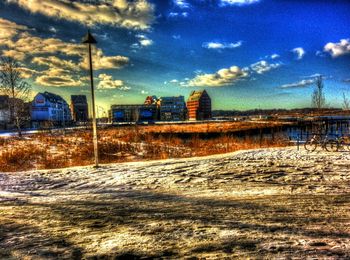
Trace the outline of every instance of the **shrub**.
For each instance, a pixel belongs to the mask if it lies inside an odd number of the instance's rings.
[[[224,134],[226,128],[220,124],[211,123],[205,124],[179,126],[177,125],[167,126],[129,127],[99,130],[99,154],[101,163],[121,162],[135,160],[141,160],[175,158],[198,156],[204,156],[214,154],[231,152],[244,149],[250,149],[262,147],[284,146],[288,144],[282,135],[275,134],[273,138],[254,136],[245,136],[239,137],[232,134]],[[12,138],[5,141],[0,138],[0,171],[16,171],[37,168],[48,169],[92,164],[94,160],[94,151],[91,130],[77,130],[72,132],[60,133],[42,133],[30,136],[25,139]],[[205,139],[199,135],[200,126],[203,131],[223,130],[223,134],[214,136],[207,132]],[[239,124],[240,129],[249,125]],[[187,133],[187,138],[182,134]],[[190,135],[187,131],[192,131]]]

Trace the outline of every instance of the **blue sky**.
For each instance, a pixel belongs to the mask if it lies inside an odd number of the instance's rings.
[[[90,94],[86,68],[86,47],[79,43],[89,27],[98,41],[94,54],[95,82],[97,89],[97,103],[106,110],[112,104],[142,103],[147,95],[167,96],[174,95],[184,95],[186,99],[192,90],[206,89],[212,98],[214,109],[293,108],[310,106],[315,76],[320,74],[324,76],[325,91],[327,102],[330,106],[341,106],[343,92],[350,97],[350,1],[234,0],[141,0],[77,1],[54,0],[46,1],[7,0],[0,3],[0,49],[2,55],[14,57],[23,64],[23,74],[32,85],[35,92],[48,91],[63,95],[68,101],[71,94]]]

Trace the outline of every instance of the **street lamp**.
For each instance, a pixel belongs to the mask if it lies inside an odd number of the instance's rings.
[[[94,152],[95,162],[95,167],[98,167],[98,147],[97,126],[96,116],[95,105],[95,97],[94,93],[93,74],[92,61],[91,48],[91,44],[96,44],[97,42],[93,36],[91,34],[89,30],[87,34],[83,39],[82,43],[84,44],[88,44],[89,58],[90,77],[91,87],[92,107],[92,113],[93,135]]]

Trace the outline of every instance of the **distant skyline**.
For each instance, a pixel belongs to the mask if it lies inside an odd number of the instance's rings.
[[[214,109],[227,109],[244,110],[248,109],[293,108],[310,107],[315,76],[323,74],[327,104],[333,107],[341,107],[343,92],[350,97],[350,1],[234,0],[133,0],[78,0],[74,1],[60,0],[5,0],[0,2],[0,51],[2,56],[10,56],[21,62],[23,75],[32,86],[35,93],[47,91],[62,95],[68,102],[71,94],[84,94],[90,97],[87,67],[87,48],[80,42],[89,27],[98,42],[94,54],[94,71],[97,101],[97,105],[108,111],[111,104],[133,104],[142,103],[148,95],[164,96],[183,95],[187,99],[191,91],[206,89],[212,99]]]

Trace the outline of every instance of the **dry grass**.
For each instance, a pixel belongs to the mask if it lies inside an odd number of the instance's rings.
[[[172,125],[168,126],[127,127],[123,128],[106,129],[99,131],[99,154],[101,163],[106,163],[173,158],[179,158],[217,154],[252,148],[265,147],[283,146],[287,145],[284,138],[278,135],[273,138],[264,138],[248,136],[239,138],[231,134],[223,133],[219,135],[211,136],[212,131],[209,129],[217,129],[222,124],[215,124],[218,126],[209,126],[209,128],[205,125],[194,125],[190,136],[181,136],[182,132],[188,134],[190,129],[188,125],[184,128],[180,126],[173,127]],[[0,171],[18,171],[34,169],[48,169],[88,165],[93,162],[93,149],[91,132],[87,130],[77,130],[72,132],[43,133],[30,136],[25,139],[12,138],[5,140],[0,138]],[[203,127],[201,132],[209,130],[207,136],[202,137],[198,132],[199,126]]]
[[[234,132],[271,127],[279,127],[285,125],[286,123],[275,121],[255,121],[257,122],[245,121],[241,122],[237,121],[238,122],[208,122],[198,123],[198,122],[191,124],[177,124],[155,125],[150,125],[146,127],[139,126],[140,131],[148,133],[208,133],[230,133]]]

